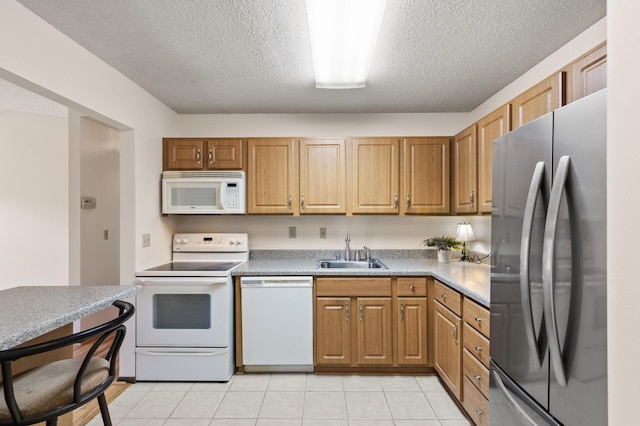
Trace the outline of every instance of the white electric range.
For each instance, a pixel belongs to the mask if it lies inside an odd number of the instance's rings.
[[[229,381],[235,369],[234,354],[234,290],[231,271],[249,259],[248,234],[215,233],[203,234],[174,234],[172,262],[136,273],[135,284],[143,285],[143,292],[137,296],[136,335],[136,380],[171,381]]]

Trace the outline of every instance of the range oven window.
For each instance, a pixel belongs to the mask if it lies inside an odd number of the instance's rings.
[[[153,328],[158,329],[207,329],[211,328],[211,296],[208,294],[153,294]]]

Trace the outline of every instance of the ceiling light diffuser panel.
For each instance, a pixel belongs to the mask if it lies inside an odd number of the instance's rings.
[[[365,87],[387,0],[306,0],[316,84],[316,88],[331,89],[349,89]]]

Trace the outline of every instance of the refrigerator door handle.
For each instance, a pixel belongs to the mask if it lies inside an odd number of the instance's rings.
[[[492,370],[491,375],[492,373],[497,388],[504,399],[512,409],[513,413],[517,415],[524,423],[527,423],[532,426],[537,426],[537,424],[521,407],[511,393],[507,388],[503,382],[502,379],[496,371]]]
[[[539,344],[535,332],[532,307],[531,302],[531,288],[529,276],[529,266],[531,243],[531,239],[533,228],[533,224],[538,195],[541,189],[545,168],[545,162],[537,162],[532,176],[524,213],[522,229],[520,253],[520,289],[523,318],[528,345],[535,355],[533,359],[536,369],[541,368],[542,363],[546,350],[545,343]],[[542,325],[541,330],[545,327]]]
[[[544,307],[544,315],[549,342],[550,356],[558,384],[563,387],[567,386],[566,375],[557,326],[557,317],[555,307],[555,298],[554,294],[555,280],[554,256],[555,252],[555,241],[561,202],[570,168],[571,160],[569,156],[562,156],[559,160],[559,164],[557,169],[550,196],[549,205],[545,227],[542,260],[542,272]]]

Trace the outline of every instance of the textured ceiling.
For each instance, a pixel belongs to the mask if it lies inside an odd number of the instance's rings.
[[[316,89],[308,34],[305,0],[18,0],[26,7],[128,77],[175,111],[182,113],[394,112],[466,112],[471,110],[571,39],[606,15],[606,0],[388,0],[387,7],[366,88],[346,90]]]

